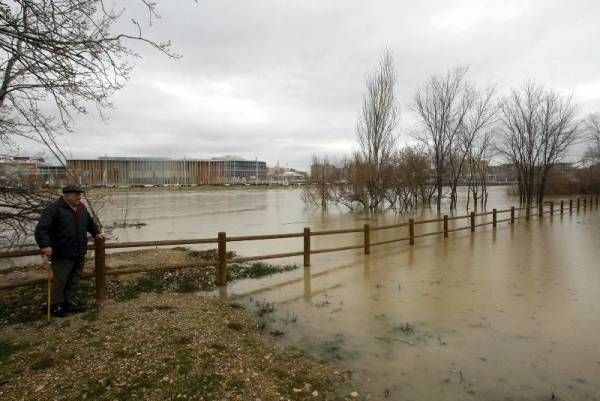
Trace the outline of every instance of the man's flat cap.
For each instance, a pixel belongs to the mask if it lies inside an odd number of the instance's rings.
[[[70,193],[83,193],[84,191],[81,187],[77,185],[70,184],[65,186],[62,189],[63,194]]]

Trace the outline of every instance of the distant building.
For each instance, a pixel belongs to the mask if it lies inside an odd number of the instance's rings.
[[[499,184],[504,183],[508,184],[511,183],[516,183],[518,179],[518,176],[516,168],[513,164],[507,163],[509,164],[491,165],[487,166],[487,179],[489,183],[495,183]]]
[[[305,172],[294,169],[292,168],[280,167],[278,163],[276,167],[267,167],[267,178],[271,184],[281,184],[285,185],[290,184],[298,184],[303,183],[307,181],[307,173]]]
[[[209,160],[131,157],[101,157],[97,159],[73,159],[67,160],[67,168],[78,180],[80,185],[89,186],[156,186],[179,185],[183,186],[209,184],[228,184],[261,182],[266,180],[266,163],[262,161],[251,161],[235,156],[226,156],[221,158],[214,158]]]
[[[4,156],[0,158],[0,183],[4,185],[20,187],[26,187],[34,185],[48,185],[52,186],[57,185],[61,185],[66,182],[65,168],[58,166],[53,166],[48,163],[42,158],[38,157],[16,156]]]
[[[42,181],[45,185],[52,186],[64,186],[68,181],[66,171],[63,166],[49,165],[39,165],[39,175]]]

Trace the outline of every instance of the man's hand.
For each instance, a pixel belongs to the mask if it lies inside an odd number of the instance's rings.
[[[52,247],[48,246],[50,247],[45,247],[40,249],[42,255],[47,257],[51,257],[52,255],[53,250]]]
[[[101,233],[97,234],[95,238],[99,240],[105,240],[106,238],[105,234]]]

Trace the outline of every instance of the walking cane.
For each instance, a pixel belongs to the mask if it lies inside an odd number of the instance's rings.
[[[51,268],[48,257],[44,255],[42,257],[44,264],[45,267],[47,271],[48,284],[47,293],[47,318],[48,324],[51,320],[51,297],[52,277],[52,273]]]

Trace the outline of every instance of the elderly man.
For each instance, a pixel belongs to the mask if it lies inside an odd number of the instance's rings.
[[[81,200],[82,189],[74,185],[66,185],[62,191],[64,195],[48,206],[43,212],[35,230],[35,238],[42,254],[50,258],[53,275],[52,294],[52,307],[51,312],[54,316],[62,317],[71,312],[80,312],[83,308],[77,297],[80,275],[83,269],[87,250],[88,232],[93,236],[100,239],[104,238],[94,220]]]

